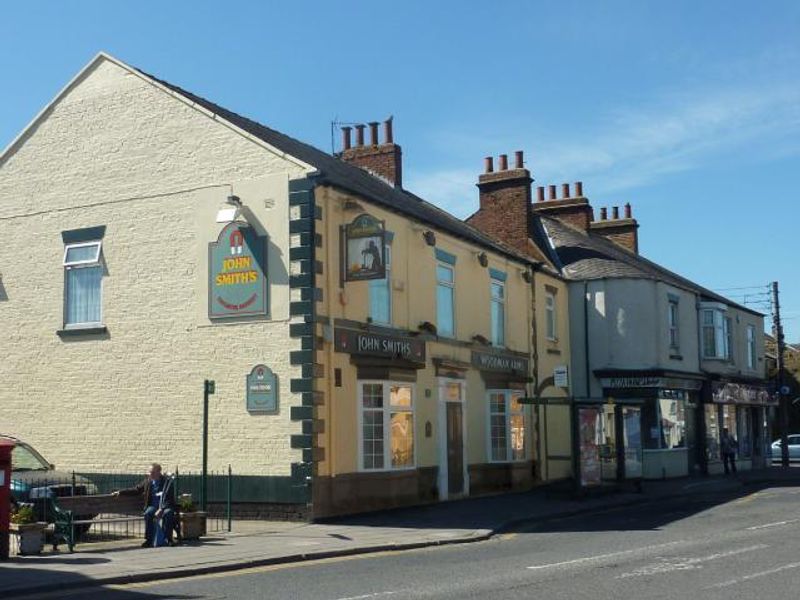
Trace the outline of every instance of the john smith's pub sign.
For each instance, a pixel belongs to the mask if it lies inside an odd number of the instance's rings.
[[[234,222],[227,225],[220,233],[217,241],[209,244],[209,318],[213,319],[246,316],[266,316],[268,312],[268,288],[266,262],[266,239],[245,223]]]

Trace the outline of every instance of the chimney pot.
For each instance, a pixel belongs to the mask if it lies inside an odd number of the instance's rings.
[[[538,188],[537,186],[537,202],[541,202],[545,201],[545,189],[543,186],[539,186]]]
[[[632,208],[630,203],[626,203],[625,206],[625,218],[627,219],[631,219],[632,217]]]
[[[562,198],[566,199],[571,197],[570,194],[570,187],[569,183],[563,183],[562,186]]]
[[[364,133],[365,125],[360,124],[355,126],[356,132],[356,147],[360,147],[364,145]]]
[[[607,208],[605,207],[603,207],[600,209],[601,221],[603,221],[607,220]]]
[[[352,127],[346,126],[341,128],[342,132],[343,140],[343,149],[346,150],[350,149],[351,145],[351,133]]]
[[[393,144],[393,133],[392,118],[388,118],[384,123],[385,143],[388,144]]]
[[[522,169],[524,168],[523,163],[524,165],[523,156],[523,151],[521,150],[517,150],[519,151],[515,151],[515,168],[518,169]]]
[[[619,208],[618,206],[614,206],[612,209],[612,217],[614,220],[618,220],[619,218]]]
[[[556,185],[551,185],[548,186],[549,198],[549,200],[556,200],[557,198],[557,194]]]
[[[499,157],[499,169],[500,171],[504,171],[508,169],[508,158],[506,154],[501,154]]]
[[[491,173],[494,171],[493,162],[493,157],[489,156],[485,158],[485,173]]]
[[[373,147],[378,145],[378,122],[369,122],[370,134],[370,143]]]
[[[581,180],[574,183],[575,192],[575,196],[578,197],[583,197],[583,189]]]

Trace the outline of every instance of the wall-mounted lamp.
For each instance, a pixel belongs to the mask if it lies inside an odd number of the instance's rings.
[[[488,267],[488,263],[489,263],[487,254],[485,252],[481,252],[477,254],[477,258],[480,265],[485,268]]]
[[[423,238],[428,246],[436,246],[436,237],[434,232],[430,230],[423,231]]]
[[[532,273],[531,271],[526,269],[527,270],[521,271],[521,275],[523,279],[526,283],[531,283],[533,279]]]
[[[229,195],[223,207],[218,210],[216,218],[216,223],[228,223],[237,220],[241,213],[242,205],[240,198],[234,195]]]

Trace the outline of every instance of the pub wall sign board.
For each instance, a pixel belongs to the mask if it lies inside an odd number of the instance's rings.
[[[334,332],[334,347],[337,352],[368,356],[392,358],[401,358],[421,363],[425,363],[426,357],[425,341],[404,336],[380,334],[341,328],[336,328]]]
[[[386,275],[385,260],[385,223],[365,213],[355,218],[352,222],[342,227],[342,275],[343,282],[383,279]]]
[[[278,409],[278,395],[277,378],[273,372],[267,366],[262,364],[254,367],[246,379],[246,401],[247,411],[253,413],[275,413]]]
[[[257,235],[254,229],[245,223],[234,222],[229,224],[220,232],[217,241],[209,244],[208,314],[211,319],[239,317],[268,316],[268,287],[266,261],[266,237]]]

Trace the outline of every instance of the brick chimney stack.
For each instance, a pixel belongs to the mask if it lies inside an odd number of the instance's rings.
[[[356,125],[356,145],[351,145],[351,127],[342,127],[343,137],[342,150],[339,155],[341,159],[360,167],[398,188],[402,188],[402,154],[401,147],[393,141],[392,117],[384,121],[384,141],[380,143],[378,132],[379,122],[369,122],[370,142],[367,146],[364,141],[364,131],[366,126],[362,124]]]
[[[593,211],[588,200],[583,194],[583,187],[582,182],[574,182],[574,192],[570,192],[570,183],[562,183],[562,197],[557,199],[557,185],[548,185],[548,198],[545,200],[545,187],[539,187],[537,191],[537,202],[533,204],[533,209],[537,214],[557,219],[584,232],[588,232],[590,224],[593,220]]]
[[[633,218],[631,205],[628,202],[624,207],[624,217],[620,218],[618,206],[612,207],[612,218],[607,220],[607,208],[601,208],[601,220],[590,223],[590,229],[592,233],[603,237],[623,248],[631,252],[638,254],[638,222]]]
[[[469,224],[525,254],[530,254],[529,239],[529,229],[532,217],[531,184],[532,180],[529,170],[524,167],[524,158],[521,150],[514,153],[514,168],[509,168],[507,153],[498,156],[498,169],[494,171],[494,162],[492,157],[486,157],[484,172],[479,177],[478,183],[480,204],[480,209],[467,220]]]

